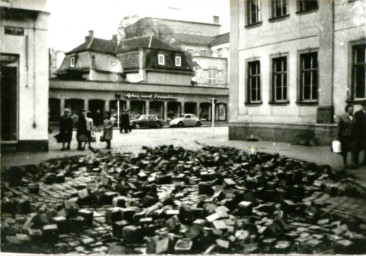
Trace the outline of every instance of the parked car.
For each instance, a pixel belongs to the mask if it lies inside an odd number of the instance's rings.
[[[192,114],[184,114],[180,116],[182,117],[176,118],[174,119],[169,122],[170,127],[174,127],[176,126],[180,127],[191,126],[201,126],[202,124],[202,123],[198,117],[196,115]]]
[[[130,120],[130,125],[133,129],[146,128],[159,128],[163,127],[164,123],[163,121],[157,118],[157,116],[153,115],[141,115],[136,119]]]

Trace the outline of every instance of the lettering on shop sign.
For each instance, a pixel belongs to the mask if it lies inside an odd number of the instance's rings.
[[[129,93],[124,95],[124,97],[128,99],[150,99],[171,100],[177,100],[177,98],[176,96],[168,95],[150,94],[137,94]]]
[[[22,36],[24,35],[24,28],[18,27],[14,27],[6,26],[5,29],[5,34],[11,35]]]

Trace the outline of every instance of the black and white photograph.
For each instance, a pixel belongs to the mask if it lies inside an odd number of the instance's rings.
[[[366,255],[366,0],[7,0],[0,0],[0,96],[1,166],[0,253],[7,255],[60,255],[193,254],[197,255],[242,254]]]

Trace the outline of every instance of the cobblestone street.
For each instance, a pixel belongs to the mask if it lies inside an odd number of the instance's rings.
[[[227,141],[227,127],[215,128],[215,138],[212,138],[211,128],[196,128],[163,129],[157,130],[135,130],[129,134],[114,133],[113,151],[117,156],[72,150],[68,152],[60,151],[51,134],[50,139],[50,152],[46,154],[35,153],[31,154],[6,154],[2,164],[7,168],[11,166],[29,164],[23,168],[33,175],[24,175],[23,180],[28,186],[11,186],[7,183],[2,185],[2,235],[2,251],[36,253],[72,253],[93,254],[116,253],[122,254],[133,253],[153,253],[162,248],[169,250],[157,242],[153,251],[147,251],[151,242],[121,244],[121,236],[116,225],[121,223],[114,221],[113,213],[118,205],[111,200],[118,195],[117,190],[126,196],[123,209],[134,209],[143,203],[135,199],[150,189],[156,183],[158,198],[175,190],[173,198],[175,207],[164,205],[165,210],[170,210],[173,217],[177,214],[176,207],[183,202],[188,207],[197,207],[201,202],[221,204],[217,200],[209,197],[200,190],[200,180],[205,180],[202,173],[196,181],[190,179],[178,190],[177,185],[167,182],[158,183],[146,165],[155,158],[145,157],[139,160],[134,159],[129,152],[136,156],[144,152],[142,146],[156,147],[163,144],[183,147],[190,150],[201,150],[203,144],[235,146],[244,150],[265,151],[269,152],[280,149],[284,152],[292,147],[296,149],[300,147],[278,143]],[[324,253],[347,252],[346,248],[365,239],[361,234],[366,232],[366,197],[352,196],[353,180],[345,177],[338,181],[329,181],[326,175],[319,175],[320,182],[304,186],[306,191],[301,203],[296,199],[280,201],[287,215],[282,217],[286,224],[282,224],[280,233],[287,231],[282,237],[285,241],[280,241],[276,244],[267,228],[272,226],[272,215],[263,210],[255,213],[260,216],[254,223],[260,228],[255,232],[267,242],[261,244],[245,239],[246,246],[230,250],[226,242],[237,248],[237,242],[241,240],[240,229],[235,223],[233,236],[226,237],[214,228],[212,232],[217,237],[216,248],[209,252],[243,253],[258,252],[320,252]],[[141,217],[148,222],[144,225],[134,218],[126,217],[127,221],[145,228],[145,234],[161,234],[155,227],[161,227],[160,221],[172,220],[166,217],[151,215],[145,211]],[[146,171],[126,173],[128,178],[124,186],[129,192],[115,186],[115,177],[122,177],[124,164],[118,164],[117,157],[128,160]],[[36,172],[30,164],[37,164],[51,158],[59,158],[39,166],[44,172],[39,183],[39,193],[30,193],[30,184],[37,183]],[[51,229],[56,222],[57,238],[51,231],[48,238],[37,236],[35,227],[29,225],[30,219],[35,223],[41,223]],[[340,165],[340,156],[325,153],[323,148],[313,148],[334,161],[325,164],[325,158],[314,161],[321,165],[328,164],[335,167]],[[194,169],[190,161],[178,161],[186,167],[172,176],[179,183],[185,179],[181,175]],[[290,158],[297,154],[301,158],[315,159],[314,153],[310,154],[312,149],[304,147],[302,153],[291,151]],[[175,241],[188,232],[189,226],[181,224],[181,230],[168,240]],[[70,215],[75,202],[81,206],[77,215]],[[299,210],[303,206],[308,208],[295,218],[290,211]],[[308,213],[317,215],[317,220],[306,221]],[[99,142],[92,146],[101,151],[105,145]],[[232,185],[226,185],[225,192],[229,197]],[[141,182],[149,184],[146,190],[138,187]],[[315,205],[320,209],[312,213],[311,205]],[[365,193],[363,189],[357,185],[358,192]],[[217,185],[214,193],[220,190],[221,185]],[[34,212],[38,212],[37,217],[30,217]],[[226,232],[231,233],[231,228],[225,227]],[[55,177],[51,177],[48,172],[55,173]],[[239,183],[249,187],[251,183]],[[240,191],[241,187],[235,187],[234,191]],[[266,198],[261,195],[262,201],[266,203]],[[43,234],[48,232],[43,225]],[[296,243],[287,243],[295,238]],[[156,164],[162,161],[156,158]],[[303,172],[304,177],[310,174]],[[91,221],[85,221],[91,216]],[[132,164],[128,169],[134,168]],[[147,228],[151,226],[152,232]],[[140,166],[137,161],[142,161]]]

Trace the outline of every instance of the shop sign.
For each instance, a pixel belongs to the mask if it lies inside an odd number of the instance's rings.
[[[177,97],[175,96],[169,95],[151,94],[139,94],[129,93],[124,95],[124,97],[128,99],[145,99],[162,100],[177,100]]]
[[[15,27],[5,26],[5,34],[19,36],[23,36],[24,34],[24,28],[19,27]]]

